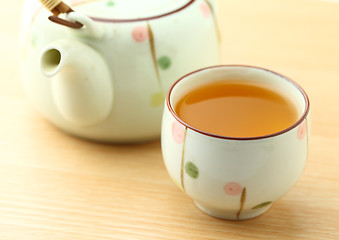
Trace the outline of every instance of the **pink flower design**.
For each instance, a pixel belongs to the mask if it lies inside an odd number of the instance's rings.
[[[242,191],[242,186],[238,183],[234,182],[230,182],[228,183],[224,186],[224,190],[226,194],[234,196],[239,195]]]
[[[147,27],[143,26],[136,26],[132,31],[132,38],[137,42],[144,42],[147,38],[148,40],[149,34],[148,36],[148,31]]]
[[[208,4],[206,3],[201,3],[200,5],[200,9],[204,17],[207,18],[211,15],[211,10]]]
[[[172,123],[172,135],[175,142],[179,144],[184,142],[185,136],[185,127],[181,124],[178,122],[176,121]]]
[[[297,135],[298,139],[302,140],[305,136],[307,131],[306,122],[307,121],[303,121],[299,126],[297,130]]]

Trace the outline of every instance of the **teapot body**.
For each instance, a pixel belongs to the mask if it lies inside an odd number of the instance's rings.
[[[165,2],[178,2],[174,8],[162,12],[144,13],[138,17],[132,16],[109,18],[110,8],[118,8],[118,4],[127,0],[106,1],[70,1],[75,12],[88,17],[94,23],[90,26],[85,24],[83,29],[73,29],[48,21],[49,12],[39,6],[32,15],[32,5],[37,4],[35,0],[27,0],[24,11],[29,16],[23,19],[21,42],[21,68],[23,84],[28,95],[39,112],[59,128],[69,133],[80,137],[99,141],[116,142],[132,142],[149,140],[159,138],[164,99],[170,86],[180,77],[199,68],[220,64],[218,31],[214,11],[213,3],[203,0],[184,1],[161,0]],[[107,78],[96,96],[88,92],[102,81],[101,70],[93,76],[90,84],[85,87],[75,85],[72,70],[77,69],[85,76],[89,75],[96,69],[99,62],[90,56],[86,50],[79,50],[76,56],[71,56],[76,67],[69,67],[69,79],[52,79],[41,72],[41,55],[47,45],[61,40],[80,42],[97,52],[107,68]],[[101,108],[101,102],[91,108],[89,98],[99,98],[101,91],[108,96],[103,98],[102,103],[107,109],[105,116],[87,124],[79,124],[68,120],[61,109],[82,88],[86,88],[81,99],[70,109],[79,108],[91,115],[96,115],[96,109]],[[71,88],[61,83],[65,82],[72,82]],[[138,1],[129,0],[131,8]],[[56,98],[66,98],[60,101],[65,103],[59,104]],[[86,64],[77,66],[81,61]],[[60,95],[60,91],[67,92]],[[86,81],[86,77],[80,81]],[[109,104],[103,103],[109,100]]]

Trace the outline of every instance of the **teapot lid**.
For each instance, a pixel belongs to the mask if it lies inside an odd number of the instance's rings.
[[[147,20],[161,17],[166,16],[179,11],[185,8],[196,0],[93,0],[91,1],[82,1],[73,3],[73,5],[77,11],[81,12],[91,17],[93,20],[105,22],[127,22]]]

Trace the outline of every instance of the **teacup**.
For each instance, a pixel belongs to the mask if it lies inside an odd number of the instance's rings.
[[[188,74],[177,81],[170,89],[166,99],[162,123],[162,151],[165,164],[170,176],[179,187],[194,200],[195,204],[204,212],[214,217],[233,220],[248,219],[261,215],[269,209],[274,202],[288,192],[296,183],[301,176],[308,156],[309,131],[309,100],[304,90],[296,83],[284,76],[269,70],[251,66],[226,65],[204,68]],[[202,85],[212,83],[223,80],[239,78],[258,83],[264,83],[270,86],[277,88],[286,93],[292,98],[299,113],[297,121],[287,128],[281,131],[266,135],[251,137],[232,137],[208,133],[194,127],[183,121],[175,111],[175,106],[184,95]]]

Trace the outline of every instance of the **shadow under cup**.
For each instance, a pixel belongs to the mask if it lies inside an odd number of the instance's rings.
[[[169,91],[165,104],[163,116],[161,141],[163,157],[168,173],[177,185],[192,198],[198,207],[208,214],[219,218],[230,219],[247,219],[255,217],[267,211],[274,202],[288,192],[295,184],[301,176],[308,156],[309,129],[309,100],[303,89],[293,81],[277,73],[265,69],[248,66],[227,65],[223,66],[216,66],[198,70],[187,75],[178,80]],[[237,80],[235,79],[247,80],[272,86],[287,94],[294,101],[299,113],[299,118],[293,125],[279,132],[263,136],[241,138],[222,136],[208,133],[195,128],[181,120],[174,110],[179,100],[189,92],[201,86],[223,80]]]

